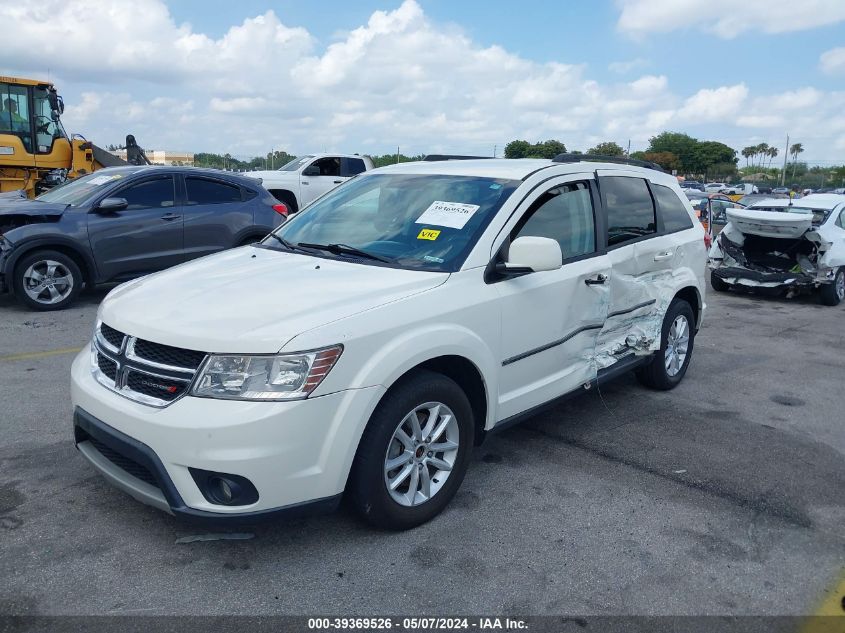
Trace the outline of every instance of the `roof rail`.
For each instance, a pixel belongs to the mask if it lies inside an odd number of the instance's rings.
[[[422,160],[426,162],[448,161],[453,160],[465,160],[488,159],[492,157],[486,156],[455,155],[441,154],[431,154],[425,156]]]
[[[553,157],[552,162],[563,163],[571,163],[584,161],[613,163],[631,165],[647,168],[666,173],[666,171],[659,165],[653,162],[634,159],[624,157],[587,154],[581,154],[563,153]]]

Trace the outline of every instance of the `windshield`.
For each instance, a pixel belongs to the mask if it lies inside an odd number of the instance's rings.
[[[313,154],[300,157],[296,158],[287,163],[278,169],[278,171],[296,171],[302,167],[308,161],[313,158]]]
[[[85,201],[94,194],[124,176],[118,173],[105,174],[101,173],[91,174],[68,181],[41,194],[35,199],[44,202],[66,204],[73,206],[77,206]]]
[[[414,269],[450,272],[458,270],[483,230],[498,210],[520,183],[512,180],[462,176],[384,174],[355,178],[327,194],[279,228],[275,234],[290,245],[311,244],[304,250],[320,256],[330,256],[326,250],[313,250],[313,245],[341,245],[348,251],[349,247],[387,261],[389,265]],[[280,242],[271,235],[261,243],[269,248],[282,248]],[[336,250],[334,256],[343,258]]]

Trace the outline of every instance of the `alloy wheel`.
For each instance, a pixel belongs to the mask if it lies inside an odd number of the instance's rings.
[[[688,319],[683,315],[678,315],[674,320],[667,335],[667,344],[665,354],[665,365],[667,373],[670,377],[674,377],[681,371],[687,356],[689,345],[689,335],[690,331]]]
[[[837,276],[835,282],[835,289],[837,297],[841,300],[845,300],[845,271],[840,271]]]
[[[72,274],[62,263],[49,259],[34,262],[25,271],[23,275],[23,287],[27,295],[35,302],[46,305],[59,303],[70,295],[74,287],[74,279]]]
[[[417,506],[433,498],[443,486],[454,468],[459,448],[459,428],[455,415],[447,405],[439,402],[427,402],[416,407],[405,416],[397,426],[389,443],[384,462],[384,481],[391,498],[402,506]]]

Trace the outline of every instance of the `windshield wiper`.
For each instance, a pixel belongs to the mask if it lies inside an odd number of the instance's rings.
[[[269,236],[277,240],[282,246],[291,251],[294,252],[298,251],[303,252],[310,252],[304,248],[300,248],[300,245],[294,245],[275,233],[271,232]]]
[[[349,245],[337,243],[329,244],[325,245],[309,243],[298,243],[297,246],[307,248],[326,251],[336,255],[344,254],[357,256],[386,263],[392,263],[391,259],[379,255],[373,254]]]

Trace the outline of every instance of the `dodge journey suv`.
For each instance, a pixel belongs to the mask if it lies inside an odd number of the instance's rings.
[[[473,444],[554,402],[632,370],[647,387],[666,390],[678,385],[688,369],[704,306],[705,234],[675,179],[653,167],[561,154],[554,160],[478,160],[407,163],[363,173],[319,199],[257,244],[216,254],[129,282],[113,290],[100,306],[92,344],[76,357],[72,370],[75,440],[80,453],[113,484],[139,500],[173,514],[239,520],[332,508],[344,494],[371,524],[394,529],[411,528],[436,516],[455,494],[467,470]]]

